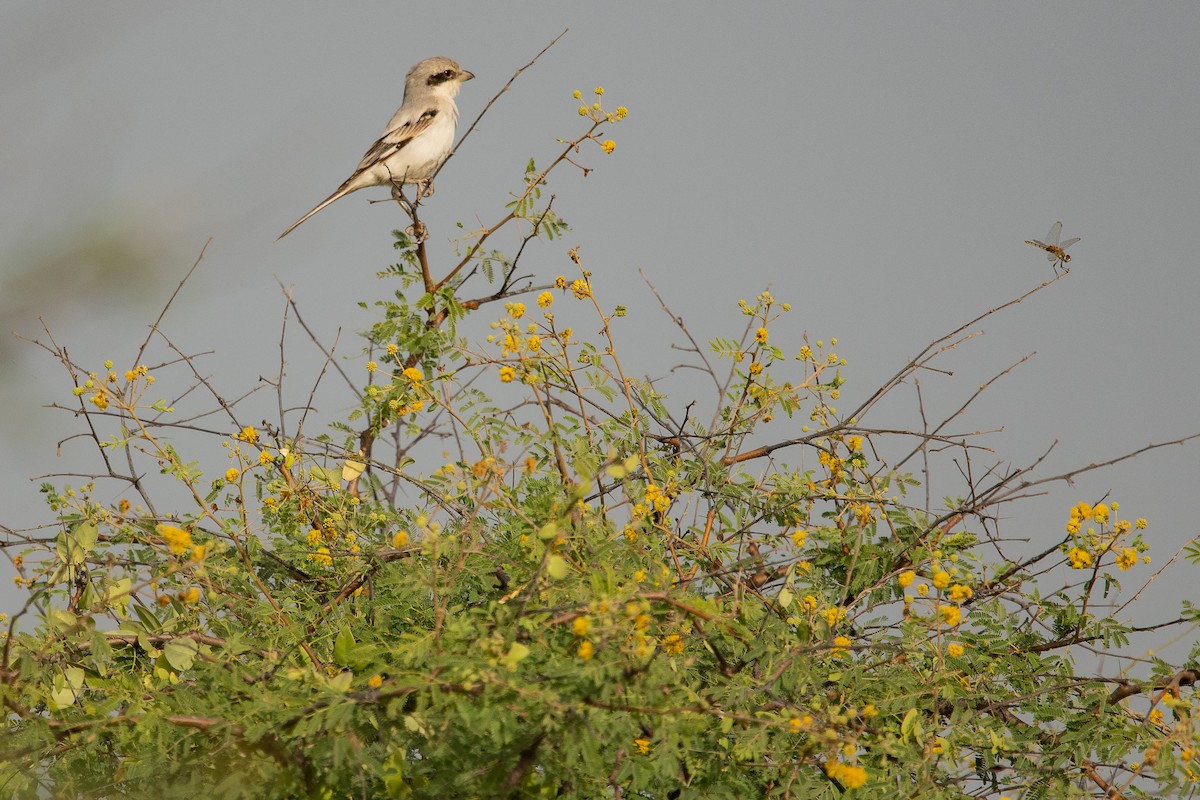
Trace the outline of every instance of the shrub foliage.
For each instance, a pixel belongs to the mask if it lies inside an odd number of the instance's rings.
[[[701,347],[673,314],[686,362],[709,388],[681,400],[626,372],[615,342],[625,309],[606,305],[579,250],[559,244],[566,227],[542,192],[552,171],[607,157],[616,147],[601,129],[622,121],[625,110],[605,111],[600,90],[578,108],[586,127],[540,169],[531,161],[522,188],[498,222],[473,232],[439,270],[417,202],[408,232],[396,232],[399,261],[381,274],[395,291],[376,305],[363,356],[345,359],[326,348],[321,390],[340,374],[357,399],[355,410],[322,434],[309,434],[313,392],[293,398],[278,379],[279,413],[271,423],[245,419],[250,398],[230,402],[158,326],[127,364],[78,365],[49,337],[41,342],[74,381],[75,419],[100,460],[94,475],[56,478],[42,487],[55,521],[39,531],[7,531],[4,545],[26,599],[9,613],[0,669],[8,732],[0,747],[0,791],[15,797],[839,797],[1124,797],[1185,794],[1195,779],[1195,648],[1179,663],[1132,657],[1131,625],[1112,614],[1125,581],[1148,582],[1146,525],[1113,502],[1077,502],[1013,539],[999,523],[1048,482],[1068,480],[991,459],[976,436],[950,433],[957,415],[907,431],[870,425],[878,401],[963,341],[972,322],[927,347],[877,390],[839,411],[846,365],[832,341],[777,342],[773,332],[789,307],[765,292],[738,305],[740,331]],[[528,247],[558,254],[571,273],[536,285],[518,267]],[[940,506],[912,488],[940,480],[930,459],[959,464],[961,483]],[[1196,617],[1188,605],[1143,627],[1188,636]],[[469,318],[492,322],[487,338],[465,334]],[[511,235],[509,252],[487,249],[501,230]]]

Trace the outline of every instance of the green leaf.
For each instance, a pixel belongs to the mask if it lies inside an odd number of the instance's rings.
[[[56,539],[56,550],[60,561],[73,567],[81,565],[94,547],[98,539],[98,526],[91,522],[81,522],[68,531],[61,532]]]
[[[528,656],[531,652],[529,647],[519,642],[514,642],[511,646],[509,652],[500,661],[511,671],[515,671],[518,664]]]
[[[180,638],[168,641],[163,649],[163,656],[175,672],[182,672],[191,668],[198,653],[198,644],[191,638]]]
[[[344,667],[348,667],[352,658],[352,652],[356,644],[353,634],[348,627],[342,627],[335,638],[333,656],[335,663]]]
[[[901,724],[901,740],[906,742],[911,741],[921,741],[923,738],[922,728],[920,724],[920,713],[918,709],[912,707],[905,715]]]

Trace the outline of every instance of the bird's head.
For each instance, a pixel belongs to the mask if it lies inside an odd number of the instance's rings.
[[[452,59],[439,56],[425,59],[414,66],[409,72],[406,79],[406,95],[412,91],[424,90],[450,97],[456,96],[463,82],[474,78],[474,74],[463,69]]]

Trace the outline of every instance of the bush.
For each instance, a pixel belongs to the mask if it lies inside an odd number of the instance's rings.
[[[1032,467],[979,469],[941,509],[908,498],[909,489],[935,476],[903,472],[906,462],[936,447],[973,458],[974,438],[871,427],[867,420],[881,398],[957,344],[966,325],[929,346],[847,414],[836,410],[845,377],[835,341],[777,344],[770,331],[788,307],[765,292],[739,305],[746,331],[701,348],[676,317],[692,366],[712,380],[712,399],[678,402],[624,372],[611,331],[625,310],[608,310],[577,248],[567,251],[578,272],[538,286],[515,276],[527,244],[556,241],[568,229],[541,194],[550,171],[614,149],[599,131],[626,113],[581,106],[586,129],[541,171],[532,162],[509,210],[437,276],[417,202],[409,231],[395,233],[401,260],[382,275],[398,287],[365,335],[366,387],[350,377],[361,405],[325,436],[305,432],[310,401],[273,421],[252,425],[157,329],[124,367],[78,365],[53,341],[45,345],[73,379],[77,417],[104,464],[91,479],[42,487],[56,521],[42,532],[8,534],[5,544],[28,600],[11,614],[0,666],[8,726],[0,783],[13,797],[744,797],[1117,797],[1180,793],[1195,780],[1195,646],[1184,664],[1128,659],[1129,626],[1098,611],[1149,558],[1141,528],[1116,502],[1078,503],[1042,528],[1060,533],[1031,553],[1001,541],[998,509],[1022,502],[1032,487],[1076,474],[1033,478]],[[459,324],[504,304],[485,345],[472,346]],[[1196,615],[1187,605],[1157,628],[1191,633]],[[483,247],[499,230],[517,230],[512,257]],[[183,415],[166,398],[209,397],[206,408]],[[793,420],[790,439],[773,438],[763,426],[781,415]],[[1119,679],[1092,674],[1097,656],[1125,665]],[[473,300],[462,299],[482,276],[492,286]],[[165,348],[161,366],[144,366],[154,348]],[[219,440],[226,454],[192,456]]]

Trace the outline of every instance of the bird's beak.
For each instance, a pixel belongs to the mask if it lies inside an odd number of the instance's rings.
[[[460,77],[461,81],[467,81],[472,79],[476,76],[471,72],[464,70],[460,70]]]

